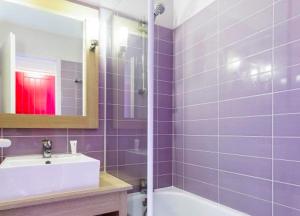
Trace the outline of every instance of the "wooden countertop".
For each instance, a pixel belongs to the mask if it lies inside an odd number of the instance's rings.
[[[0,211],[5,210],[17,208],[37,205],[55,202],[74,199],[82,198],[92,196],[102,195],[106,194],[119,192],[131,190],[133,186],[109,174],[105,173],[101,173],[100,178],[100,184],[99,188],[91,189],[80,190],[64,192],[49,194],[35,196],[25,197],[20,199],[5,201],[0,201]]]

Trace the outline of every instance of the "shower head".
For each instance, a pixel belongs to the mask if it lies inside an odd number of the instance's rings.
[[[165,6],[161,3],[157,3],[154,8],[154,16],[155,18],[160,15],[164,13],[165,9]]]

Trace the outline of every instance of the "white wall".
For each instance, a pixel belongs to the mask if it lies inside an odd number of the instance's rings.
[[[173,20],[174,24],[173,25],[175,29],[177,27],[187,20],[193,16],[201,10],[206,7],[210,4],[216,0],[173,0],[174,2],[174,15]]]
[[[3,40],[0,44],[1,48],[0,49],[1,52],[0,57],[1,55],[0,62],[0,92],[1,96],[0,109],[1,112],[10,113],[15,113],[15,36],[14,34],[9,32],[8,34],[4,35],[2,35],[3,39]]]
[[[34,29],[25,28],[21,26],[11,23],[2,21],[0,24],[0,43],[5,40],[5,36],[12,32],[16,35],[16,51],[17,55],[31,56],[51,59],[52,60],[65,60],[69,61],[82,62],[82,39],[78,39],[55,34]]]

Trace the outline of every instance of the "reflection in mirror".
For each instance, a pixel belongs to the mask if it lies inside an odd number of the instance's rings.
[[[125,18],[120,16],[114,15],[112,19],[113,28],[112,29],[113,41],[112,46],[114,63],[113,61],[113,76],[114,90],[117,91],[113,96],[114,104],[118,104],[118,107],[115,107],[114,112],[114,120],[118,119],[118,123],[114,125],[119,128],[125,128],[140,129],[146,127],[147,117],[147,64],[146,60],[147,48],[147,25],[143,22]]]
[[[84,22],[43,10],[25,6],[21,4],[3,0],[0,3],[0,104],[0,113],[7,113],[47,115],[77,115],[81,116],[84,114],[83,105],[83,76],[84,30]]]

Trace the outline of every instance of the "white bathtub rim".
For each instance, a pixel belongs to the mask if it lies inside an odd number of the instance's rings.
[[[236,214],[240,214],[242,216],[249,216],[249,215],[243,212],[236,210],[232,208],[216,202],[210,200],[202,197],[198,195],[192,193],[181,189],[174,186],[170,186],[172,187],[168,187],[157,189],[155,189],[155,192],[162,193],[179,193],[182,195],[184,195],[194,199],[200,200],[204,203],[212,207],[218,208],[222,208],[225,211],[231,212]]]

